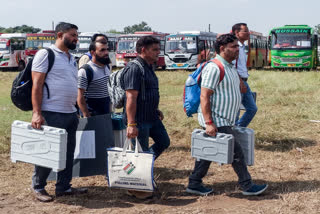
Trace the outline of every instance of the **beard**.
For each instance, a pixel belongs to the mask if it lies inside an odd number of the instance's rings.
[[[70,40],[64,39],[64,44],[67,48],[71,50],[75,50],[76,48],[76,44],[72,43]]]
[[[111,61],[109,57],[110,56],[105,57],[101,57],[97,55],[96,56],[96,60],[100,63],[104,65],[107,65],[111,63]]]

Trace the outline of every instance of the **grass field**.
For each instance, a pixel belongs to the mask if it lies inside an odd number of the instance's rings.
[[[165,118],[164,123],[171,139],[171,146],[156,162],[156,167],[155,171],[160,190],[154,200],[142,203],[125,196],[123,191],[113,191],[108,188],[103,176],[73,179],[74,186],[89,186],[89,195],[85,196],[59,199],[53,203],[39,206],[39,202],[33,201],[28,190],[32,168],[29,164],[11,164],[9,157],[10,133],[10,126],[13,120],[21,120],[30,121],[31,116],[30,112],[23,112],[15,108],[11,102],[9,95],[12,81],[16,73],[8,72],[0,73],[0,117],[2,121],[0,125],[0,199],[0,210],[15,213],[19,212],[52,213],[61,211],[67,213],[116,213],[120,212],[137,213],[309,213],[320,213],[320,163],[319,159],[320,147],[320,124],[311,120],[320,120],[320,72],[292,72],[260,71],[251,70],[249,82],[252,90],[257,92],[258,113],[250,125],[255,131],[256,138],[255,151],[255,165],[248,168],[252,176],[257,183],[268,183],[270,187],[265,195],[250,198],[242,196],[237,186],[237,179],[230,165],[219,166],[213,163],[203,182],[215,189],[215,195],[204,197],[190,196],[184,192],[194,161],[190,156],[190,136],[193,129],[199,127],[196,118],[187,118],[182,107],[182,96],[184,81],[189,73],[181,71],[177,72],[168,72],[164,71],[156,72],[159,78],[161,99],[159,108],[164,112]],[[54,190],[54,183],[49,182],[48,189],[52,194]]]

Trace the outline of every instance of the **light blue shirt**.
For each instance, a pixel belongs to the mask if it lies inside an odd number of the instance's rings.
[[[51,70],[48,74],[45,80],[48,86],[50,94],[50,99],[47,98],[47,91],[45,87],[43,87],[43,96],[41,110],[44,111],[49,111],[63,113],[73,113],[77,111],[75,107],[77,96],[78,91],[77,84],[77,73],[78,73],[76,61],[72,55],[69,55],[58,48],[54,45],[49,46],[53,51],[55,56],[55,60],[53,66]],[[36,54],[33,60],[32,67],[32,72],[36,72],[47,73],[48,67],[48,53],[45,49],[40,49]]]
[[[235,61],[236,68],[237,66],[237,71],[240,76],[240,77],[244,78],[248,78],[249,76],[247,66],[247,60],[248,56],[245,49],[245,44],[243,44],[239,41],[238,40],[239,48],[239,56],[238,58],[236,63]]]

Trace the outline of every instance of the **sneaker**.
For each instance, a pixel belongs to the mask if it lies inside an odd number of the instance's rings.
[[[54,193],[56,194],[56,197],[64,196],[69,195],[73,195],[84,194],[88,192],[88,189],[86,188],[71,188],[73,187],[70,188],[67,190],[63,192],[58,192]]]
[[[252,195],[256,196],[259,195],[265,191],[268,187],[268,185],[267,184],[259,185],[254,184],[251,188],[246,191],[243,191],[242,194],[248,196],[254,196]]]
[[[42,202],[49,202],[53,201],[53,197],[49,195],[45,189],[40,190],[36,190],[32,188],[33,194],[34,197],[38,200]]]
[[[153,192],[138,191],[136,190],[128,190],[127,193],[127,195],[140,199],[149,199],[153,197]]]
[[[212,188],[208,188],[201,185],[202,186],[200,186],[196,188],[192,188],[188,187],[186,190],[187,193],[196,194],[202,196],[206,196],[213,192],[213,189]]]

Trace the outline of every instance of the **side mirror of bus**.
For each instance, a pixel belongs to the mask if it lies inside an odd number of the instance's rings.
[[[269,36],[268,39],[268,48],[270,51],[271,47],[271,36]]]

